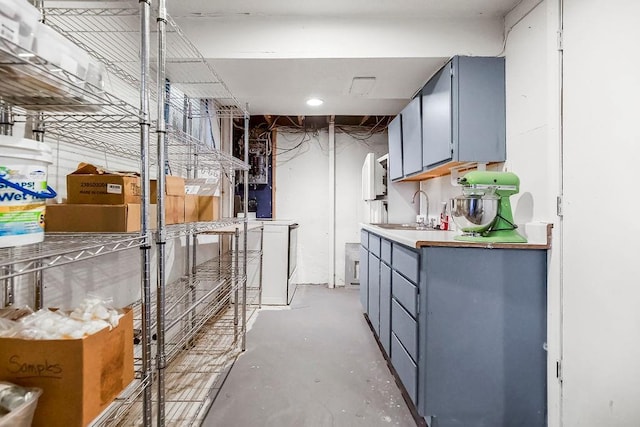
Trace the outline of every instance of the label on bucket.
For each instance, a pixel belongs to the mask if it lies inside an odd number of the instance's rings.
[[[0,239],[20,235],[39,233],[44,233],[45,200],[40,198],[25,194],[18,190],[9,187],[4,184],[0,184]],[[26,165],[13,165],[9,166],[0,166],[0,174],[3,178],[31,191],[38,192],[44,191],[47,187],[46,176],[46,170],[42,166]]]

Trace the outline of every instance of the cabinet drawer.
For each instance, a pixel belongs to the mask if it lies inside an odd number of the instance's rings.
[[[368,313],[369,319],[373,327],[375,334],[379,337],[379,320],[380,298],[380,260],[371,253],[369,253],[368,270]]]
[[[381,238],[378,236],[373,234],[369,234],[369,251],[379,258],[380,256],[380,242]]]
[[[380,308],[379,312],[380,322],[380,331],[379,338],[387,355],[390,355],[391,314],[391,268],[384,263],[380,263]]]
[[[404,386],[412,401],[416,404],[417,398],[417,366],[403,347],[395,334],[392,333],[391,342],[391,358],[392,364],[397,374]]]
[[[361,246],[360,248],[359,261],[359,282],[360,280],[359,288],[359,292],[360,300],[363,311],[363,313],[367,313],[368,307],[368,286],[369,282],[368,273],[368,261],[369,253],[365,247]]]
[[[397,271],[414,283],[417,284],[419,275],[419,254],[418,252],[398,244],[393,244],[392,249],[393,269]]]
[[[392,245],[391,241],[385,239],[381,239],[381,260],[388,264],[389,265],[391,265],[391,249]]]
[[[394,270],[392,277],[392,294],[397,301],[415,318],[417,315],[417,304],[418,288],[405,278],[395,271]]]
[[[412,358],[416,361],[418,358],[418,338],[417,323],[405,309],[401,307],[399,303],[394,299],[392,299],[391,328],[393,332],[398,338]]]
[[[365,230],[361,230],[361,244],[364,248],[368,248],[369,244],[369,233]]]

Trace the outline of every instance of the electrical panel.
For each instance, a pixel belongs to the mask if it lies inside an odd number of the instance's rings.
[[[249,140],[249,146],[248,161],[250,168],[248,172],[248,184],[268,184],[269,162],[268,147],[267,140]]]

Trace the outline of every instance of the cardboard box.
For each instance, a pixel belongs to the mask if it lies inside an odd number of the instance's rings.
[[[219,189],[219,177],[210,177],[206,178],[193,178],[185,179],[185,194],[197,195],[204,196],[212,196],[217,194]]]
[[[183,223],[185,222],[185,196],[171,196],[167,195],[165,198],[165,221],[167,225]]]
[[[215,221],[219,219],[219,197],[215,196],[198,196],[198,221]]]
[[[140,178],[133,173],[129,172],[111,172],[89,164],[80,164],[77,170],[67,176],[67,203],[72,204],[87,204],[120,205],[134,203],[140,204]]]
[[[59,204],[55,205],[47,205],[45,213],[45,231],[50,232],[140,232],[140,225],[141,205],[137,204],[111,205],[67,204]],[[156,205],[151,205],[150,214],[150,228],[155,228],[156,220]]]
[[[185,217],[184,221],[187,223],[194,222],[198,222],[198,196],[194,195],[185,195]]]
[[[165,183],[165,194],[171,196],[185,196],[185,181],[183,178],[175,176],[167,175]],[[157,180],[150,180],[150,202],[154,205],[157,201]]]
[[[85,426],[103,411],[122,391],[134,379],[133,348],[133,311],[127,310],[117,327],[111,330],[107,328],[82,339],[54,340],[29,340],[10,338],[0,338],[0,380],[7,381],[26,387],[38,387],[44,390],[38,401],[32,426],[61,427]]]

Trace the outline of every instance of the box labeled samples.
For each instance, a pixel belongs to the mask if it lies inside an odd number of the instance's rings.
[[[81,339],[31,340],[12,338],[0,338],[0,380],[7,381],[26,387],[38,387],[44,390],[38,401],[32,426],[40,427],[71,427],[87,425],[107,407],[124,389],[134,379],[133,348],[133,312],[128,308],[116,327],[110,330],[106,328]]]

